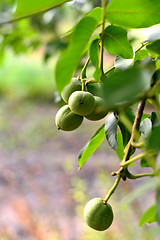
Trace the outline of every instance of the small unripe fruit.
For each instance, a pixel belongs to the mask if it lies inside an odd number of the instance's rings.
[[[99,120],[103,118],[107,115],[108,112],[104,105],[104,102],[102,98],[97,96],[93,97],[95,98],[95,107],[92,113],[86,116],[85,116],[88,120],[95,121]]]
[[[82,87],[81,81],[76,78],[72,78],[71,82],[69,84],[65,86],[61,93],[61,96],[63,100],[67,103],[68,103],[68,100],[71,94],[75,91],[79,91],[83,88]]]
[[[93,111],[95,107],[95,99],[93,95],[91,93],[83,91],[74,91],[69,98],[68,104],[71,110],[76,114],[83,116],[88,115],[93,112]]]
[[[99,198],[93,198],[93,199],[89,201],[86,205],[84,209],[84,219],[88,225],[89,226],[94,229],[99,231],[103,231],[109,228],[113,221],[113,212],[111,206],[107,203],[105,203],[103,199]]]
[[[87,91],[91,93],[92,95],[102,97],[102,93],[103,93],[102,89],[103,87],[103,83],[89,83],[85,86],[87,87]]]
[[[80,126],[83,120],[83,117],[73,113],[70,109],[68,105],[66,105],[64,106],[58,110],[57,115],[56,113],[55,121],[56,125],[58,128],[58,130],[70,131],[74,130]]]

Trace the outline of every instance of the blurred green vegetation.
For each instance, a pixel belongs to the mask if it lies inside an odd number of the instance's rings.
[[[91,123],[85,119],[82,127],[73,133],[66,133],[58,132],[54,123],[54,118],[57,108],[49,103],[53,103],[55,89],[54,68],[60,51],[66,48],[70,35],[64,35],[78,20],[80,16],[89,11],[92,7],[100,4],[99,0],[89,0],[87,1],[74,1],[74,5],[65,5],[47,13],[23,20],[19,22],[0,26],[0,100],[1,104],[0,113],[0,150],[7,153],[5,161],[1,160],[1,165],[8,170],[13,171],[14,181],[15,187],[20,178],[21,187],[25,193],[23,197],[27,197],[30,193],[32,195],[31,204],[33,215],[37,210],[34,209],[34,202],[39,203],[39,218],[41,218],[41,212],[45,212],[45,218],[51,216],[51,220],[55,220],[54,209],[60,211],[63,206],[65,210],[61,214],[61,222],[65,218],[69,222],[71,218],[67,218],[71,211],[73,211],[72,220],[76,218],[77,228],[81,226],[79,231],[75,240],[151,240],[158,239],[160,232],[156,224],[148,225],[139,228],[138,223],[140,217],[144,210],[151,205],[153,199],[151,195],[153,189],[148,187],[148,192],[143,192],[144,186],[138,188],[137,181],[134,186],[130,183],[121,184],[111,201],[114,209],[115,218],[113,227],[104,232],[97,232],[87,227],[83,220],[83,209],[87,201],[92,197],[103,196],[113,183],[113,177],[110,177],[110,172],[119,168],[119,162],[115,161],[115,157],[104,142],[93,157],[91,158],[80,172],[77,172],[77,160],[78,152],[93,134],[99,123]],[[0,1],[0,20],[9,19],[10,10],[14,7],[15,0]],[[58,193],[52,195],[52,191],[58,187],[60,183],[55,180],[54,175],[63,177],[68,180],[68,186],[64,184],[65,200],[57,205],[52,203],[58,202],[64,197]],[[53,238],[43,238],[46,240],[64,240],[58,223],[53,226],[46,226],[51,229],[55,228],[56,234]],[[0,240],[13,240],[12,235],[7,237],[7,232],[0,236]],[[68,226],[70,233],[75,230],[72,223]],[[147,199],[146,206],[142,206],[145,197]],[[38,169],[38,174],[34,172],[34,167]],[[148,186],[149,182],[145,181],[143,185]],[[39,189],[35,194],[35,188]],[[54,208],[47,208],[53,205]],[[4,194],[8,189],[4,189]],[[28,189],[24,191],[25,186]],[[16,155],[12,156],[15,151]]]
[[[40,54],[36,53],[31,56],[27,57],[23,55],[19,56],[14,55],[10,50],[5,55],[2,63],[0,67],[0,96],[5,98],[11,101],[22,100],[30,99],[30,100],[34,99],[46,101],[50,101],[54,99],[53,98],[55,87],[55,82],[54,82],[52,69],[48,69],[50,68],[42,61]]]

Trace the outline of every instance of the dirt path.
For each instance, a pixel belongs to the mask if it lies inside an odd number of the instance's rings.
[[[0,205],[1,209],[0,222],[0,240],[5,236],[5,240],[88,240],[92,239],[96,240],[95,236],[96,232],[90,232],[83,221],[83,208],[85,204],[90,198],[99,196],[103,197],[107,190],[111,185],[114,179],[110,179],[110,172],[118,168],[119,162],[105,142],[87,163],[79,173],[77,170],[77,157],[80,150],[100,125],[101,123],[92,123],[85,121],[81,127],[72,133],[57,131],[54,121],[54,117],[56,112],[56,108],[51,106],[40,104],[23,103],[14,105],[9,104],[6,102],[1,102],[0,119]],[[107,232],[107,236],[112,236],[113,240],[117,237],[124,240],[133,239],[126,237],[126,233],[120,233],[121,223],[115,222],[113,228]],[[122,190],[118,190],[119,195],[127,194],[131,184],[126,183],[125,188],[121,182]],[[100,235],[97,235],[97,239],[106,239],[106,232]],[[142,230],[137,235],[137,240],[141,240]],[[136,213],[130,213],[130,217],[135,218],[137,217]],[[128,228],[129,235],[136,229]],[[126,213],[131,212],[127,208]],[[136,223],[134,228],[137,227]]]

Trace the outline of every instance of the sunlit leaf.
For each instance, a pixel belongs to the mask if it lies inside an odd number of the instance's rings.
[[[143,49],[135,53],[135,57],[134,60],[135,62],[139,60],[140,61],[141,61],[145,58],[148,58],[149,56],[148,52],[145,50]]]
[[[56,66],[56,73],[55,71],[57,88],[60,93],[63,88],[63,87],[69,83],[77,66],[79,62],[84,49],[91,36],[93,32],[96,27],[97,23],[95,19],[91,17],[85,17],[81,19],[81,20],[77,25],[73,33],[72,39],[66,51],[62,53],[61,57],[60,57]]]
[[[116,153],[120,160],[122,160],[124,156],[124,150],[123,139],[121,131],[120,130],[117,134],[116,138],[118,147],[117,146]]]
[[[157,40],[147,45],[146,48],[148,51],[152,53],[153,52],[159,55],[160,55],[160,40]]]
[[[130,28],[142,28],[149,27],[156,24],[160,23],[160,1],[154,0],[135,0],[129,1],[131,0],[112,0],[108,5],[106,11],[107,15],[107,19],[113,24],[116,24],[123,27]]]
[[[118,55],[126,59],[128,59],[133,58],[133,50],[131,46],[128,41],[127,36],[127,31],[124,29],[120,27],[112,25],[111,25],[107,27],[104,32],[105,36],[104,37],[104,48],[111,54]]]
[[[154,205],[150,207],[141,217],[139,222],[139,226],[141,226],[145,224],[146,223],[152,223],[156,221],[156,205]]]
[[[104,123],[96,132],[91,138],[88,142],[83,148],[80,152],[78,157],[78,161],[79,169],[80,170],[85,163],[89,158],[96,150],[105,138],[105,136]]]
[[[37,0],[18,0],[17,7],[16,6],[15,16],[19,18],[20,17],[22,17],[45,11],[58,6],[66,2],[72,1],[70,0]]]
[[[98,82],[100,78],[101,74],[101,71],[99,67],[99,39],[95,39],[92,43],[89,50],[89,54],[91,63],[95,66],[96,69],[93,75],[94,79]]]

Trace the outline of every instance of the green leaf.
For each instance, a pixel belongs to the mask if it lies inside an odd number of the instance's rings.
[[[157,151],[160,151],[160,126],[156,126],[158,127],[154,127],[152,130],[147,142],[147,148],[150,149]]]
[[[37,0],[18,0],[17,7],[16,6],[15,16],[18,18],[28,16],[41,12],[54,8],[66,2],[72,1],[70,0]]]
[[[155,127],[159,125],[159,120],[158,116],[156,112],[152,112],[151,115],[152,128],[153,127]]]
[[[152,123],[150,119],[148,118],[146,118],[141,122],[140,127],[140,131],[144,134],[145,138],[146,139],[147,139],[152,129]]]
[[[105,138],[104,123],[96,132],[91,138],[89,141],[83,148],[80,152],[78,157],[78,161],[79,169],[80,170],[85,163],[89,158],[96,150]]]
[[[135,62],[139,60],[140,61],[141,61],[145,58],[148,58],[149,56],[148,52],[147,51],[143,49],[144,50],[141,50],[137,52],[136,51],[134,62],[135,60]]]
[[[88,17],[86,16],[94,18],[97,22],[97,26],[98,25],[101,23],[102,19],[102,8],[98,7],[97,7],[93,9],[85,16]],[[75,25],[68,31],[62,36],[65,36],[71,34],[74,30],[76,28],[77,24]],[[86,50],[90,47],[88,45],[88,48]],[[99,39],[99,36],[98,37]]]
[[[148,163],[148,161],[146,161],[143,157],[140,162],[140,166],[143,168],[144,167],[150,167]]]
[[[60,57],[56,66],[56,72],[55,70],[56,79],[57,89],[60,93],[62,91],[63,87],[69,83],[77,66],[79,62],[84,49],[92,34],[97,25],[97,21],[94,18],[90,17],[84,17],[77,25],[73,33],[72,39],[66,51]]]
[[[160,1],[154,0],[131,0],[133,1],[127,0],[112,0],[108,5],[106,11],[107,15],[107,19],[113,24],[128,28],[145,28],[160,23]]]
[[[89,50],[89,54],[91,62],[95,67],[96,69],[93,75],[94,79],[98,82],[100,78],[101,74],[101,71],[99,67],[99,39],[95,39],[92,43]]]
[[[124,29],[120,27],[112,25],[111,25],[107,27],[104,32],[105,35],[104,40],[104,48],[111,54],[118,55],[122,57],[122,58],[129,59],[133,58],[133,50],[131,45],[129,44],[127,36],[127,31]]]
[[[156,201],[157,205],[156,210],[156,214],[158,223],[160,224],[160,182],[159,184],[157,190],[156,197]],[[159,181],[160,181],[160,179],[158,179]]]
[[[123,138],[123,146],[125,147],[127,145],[131,135],[129,131],[126,128],[123,123],[119,120],[118,123],[119,127],[120,127]],[[128,108],[126,112],[125,111],[126,116],[131,123],[133,124],[135,118],[135,114],[132,108]]]
[[[143,114],[141,120],[142,121],[146,118],[150,118],[150,114],[144,113]]]
[[[117,146],[116,153],[120,160],[122,160],[124,156],[124,150],[123,139],[121,131],[120,130],[117,134],[116,138],[118,147]]]
[[[150,207],[141,217],[139,222],[139,226],[141,226],[145,224],[146,223],[152,223],[156,221],[156,205],[154,205]]]
[[[102,8],[98,7],[95,8],[91,11],[89,11],[91,12],[86,15],[89,17],[93,17],[97,22],[97,24],[100,24],[102,20]]]
[[[160,40],[157,40],[147,45],[146,48],[150,53],[154,52],[155,53],[159,55],[160,55]]]
[[[118,121],[114,114],[115,113],[111,113],[107,118],[105,124],[105,132],[108,143],[110,145],[112,149],[116,150],[118,146],[116,138],[117,130],[117,125]]]
[[[155,171],[156,163],[157,154],[155,153],[156,154],[152,154],[148,153],[146,156],[141,159],[140,166],[143,167],[150,167],[154,170],[152,171]]]
[[[104,83],[104,87],[103,89],[104,93],[104,97],[106,108],[110,111],[116,110],[118,108],[124,105],[129,105],[129,103],[133,103],[137,98],[145,93],[150,87],[151,78],[151,74],[148,73],[148,70],[141,70],[138,66],[134,66],[132,67],[127,69],[121,72],[119,71],[118,70],[109,76]]]

